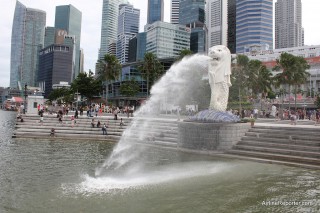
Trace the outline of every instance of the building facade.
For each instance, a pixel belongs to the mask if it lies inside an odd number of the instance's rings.
[[[172,24],[179,24],[179,8],[180,0],[171,0],[171,15],[170,19]]]
[[[61,81],[71,83],[72,79],[72,70],[73,52],[73,48],[68,45],[61,44],[54,44],[41,50],[39,54],[39,70],[40,70],[38,78],[39,85],[45,95],[43,95],[47,98],[51,91],[54,84],[59,84]]]
[[[190,29],[191,33],[190,42],[190,50],[194,52],[195,53],[201,53],[206,52],[206,37],[205,24],[204,26],[205,20],[205,0],[180,0],[179,9],[179,24],[185,26]]]
[[[258,46],[264,49],[273,49],[273,0],[255,0],[247,1],[237,0],[236,3],[236,52],[241,53],[246,52],[250,50],[252,46],[256,47]]]
[[[18,84],[20,83],[20,86],[26,84],[31,86],[35,86],[36,84],[38,68],[38,54],[39,50],[43,48],[44,42],[44,37],[46,21],[46,13],[40,10],[28,8],[26,7],[18,1],[16,3],[12,28],[11,47],[10,74],[10,87],[15,88],[19,88]]]
[[[128,62],[129,54],[129,40],[139,32],[139,30],[140,10],[133,7],[132,5],[128,4],[121,4],[119,7],[118,28],[118,32],[116,50],[116,56],[121,64]]]
[[[223,45],[227,46],[228,29],[227,16],[228,8],[227,1],[221,0],[207,0],[206,5],[206,20],[207,34],[208,32],[207,39],[207,50],[211,47],[217,45]]]
[[[275,48],[277,49],[282,48],[286,48],[302,46],[304,45],[304,30],[302,26],[302,7],[301,0],[278,0],[275,4]]]
[[[305,46],[289,48],[276,49],[272,50],[264,51],[257,51],[245,53],[251,60],[260,60],[267,68],[272,69],[276,64],[276,59],[279,59],[280,55],[285,52],[297,56],[303,57],[307,61],[311,68],[306,71],[310,73],[310,75],[305,84],[302,84],[300,89],[304,90],[306,96],[312,96],[306,91],[313,91],[320,94],[320,45],[315,45],[313,46]],[[289,91],[288,84],[286,90]],[[275,74],[278,72],[272,72]]]
[[[109,49],[109,45],[113,42],[117,40],[118,15],[119,9],[119,5],[128,3],[128,1],[126,0],[103,0],[102,12],[101,33],[100,45],[99,54],[99,60],[103,59],[105,54],[107,54]]]
[[[80,72],[80,48],[81,34],[81,30],[82,14],[78,9],[71,5],[61,5],[63,6],[58,6],[56,7],[55,20],[55,28],[58,29],[66,30],[68,35],[73,37],[75,42],[74,48],[75,56],[73,76],[72,78],[75,79],[78,75]]]
[[[163,21],[164,17],[164,0],[148,0],[148,9],[147,20],[147,24],[151,24],[157,21]]]
[[[183,25],[177,25],[169,23],[159,21],[147,26],[145,30],[146,32],[146,42],[147,40],[146,48],[146,52],[150,52],[155,54],[159,58],[165,58],[174,57],[178,56],[181,50],[185,49],[189,49],[190,45],[190,32],[188,28]]]
[[[227,45],[231,53],[236,53],[236,0],[228,0],[228,34]]]
[[[143,32],[136,34],[134,37],[129,40],[129,62],[134,62],[143,60],[146,52],[146,32]]]

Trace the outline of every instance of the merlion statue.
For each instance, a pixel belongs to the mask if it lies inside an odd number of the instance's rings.
[[[209,61],[209,69],[208,73],[210,88],[211,86],[211,97],[209,109],[216,111],[226,111],[228,102],[229,88],[231,85],[230,77],[231,73],[231,54],[229,50],[226,46],[221,45],[217,45],[210,48],[208,54],[211,58]]]

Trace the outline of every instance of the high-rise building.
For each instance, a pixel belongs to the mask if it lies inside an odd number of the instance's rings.
[[[150,52],[154,54],[159,58],[165,58],[174,57],[178,56],[181,50],[190,48],[190,33],[188,28],[183,25],[178,25],[159,21],[147,26],[145,30],[147,34],[147,39],[146,52]]]
[[[21,3],[17,0],[16,4],[12,28],[11,47],[10,87],[15,88],[19,87],[18,82],[23,86],[26,84],[32,86],[36,86],[37,75],[38,69],[38,54],[39,50],[43,48],[44,42],[44,37],[46,21],[46,13],[43,11],[35,9],[27,8]]]
[[[131,38],[139,32],[139,30],[140,10],[133,7],[132,5],[128,4],[120,4],[119,7],[118,28],[118,32],[116,50],[116,56],[121,64],[128,62],[129,52],[129,39]]]
[[[179,24],[186,25],[188,25],[200,23],[204,23],[205,19],[205,0],[180,0],[179,9]]]
[[[228,34],[227,45],[231,53],[236,53],[236,0],[228,0]]]
[[[236,52],[239,53],[250,51],[257,48],[266,50],[267,49],[273,49],[273,0],[251,0],[249,1],[237,0],[236,3]]]
[[[99,60],[101,60],[105,57],[103,56],[108,53],[108,48],[111,43],[117,40],[118,15],[119,9],[119,5],[128,3],[128,1],[126,0],[103,0],[102,15],[101,32],[101,36],[99,54]]]
[[[174,24],[179,24],[179,8],[180,0],[171,0],[171,23]]]
[[[147,22],[148,24],[152,24],[154,22],[159,21],[163,21],[164,15],[164,0],[148,0],[148,11]]]
[[[39,85],[45,93],[45,97],[49,97],[48,96],[52,90],[53,84],[57,84],[62,81],[70,83],[72,79],[72,68],[73,52],[73,48],[68,45],[61,44],[53,44],[41,50],[39,56],[39,70],[40,70],[38,78]]]
[[[227,1],[223,0],[207,0],[206,7],[206,25],[208,34],[207,37],[207,50],[211,47],[217,45],[223,45],[227,46],[228,27],[227,20],[227,13],[228,9],[227,5]]]
[[[131,62],[140,61],[144,59],[144,56],[146,52],[146,32],[143,32],[136,34],[134,37],[129,40],[129,62]]]
[[[206,51],[206,35],[204,27],[205,17],[205,0],[180,0],[179,9],[179,24],[183,25],[190,29],[191,30],[190,41],[190,50],[194,52],[195,53],[202,53]]]
[[[275,49],[283,48],[287,48],[300,46],[304,46],[304,30],[302,26],[302,7],[301,0],[278,0],[275,4]]]
[[[71,78],[75,79],[79,73],[80,71],[80,48],[81,34],[81,30],[82,14],[78,9],[71,5],[62,5],[56,7],[55,20],[55,28],[58,29],[66,30],[68,35],[73,37],[74,39],[75,44],[74,48],[75,56],[75,60],[74,64],[75,64],[73,72],[73,77]]]

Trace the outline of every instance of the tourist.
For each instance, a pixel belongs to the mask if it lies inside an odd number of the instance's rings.
[[[97,128],[100,128],[101,124],[99,120],[98,120],[97,124]]]
[[[71,116],[71,127],[73,128],[75,123],[75,119],[74,116]]]
[[[124,123],[121,117],[120,119],[120,127],[121,129],[123,125],[124,127]]]
[[[83,116],[83,107],[81,107],[80,110],[80,116]]]
[[[43,124],[43,113],[40,113],[40,122],[42,126]]]
[[[52,137],[56,136],[55,135],[55,129],[53,128],[51,128],[50,135]]]
[[[77,119],[78,117],[78,108],[77,110],[76,108],[74,117]]]
[[[92,128],[96,127],[95,126],[94,119],[92,119],[91,124]]]
[[[58,115],[58,118],[59,124],[62,124],[62,115]]]
[[[103,134],[103,135],[107,135],[107,127],[105,123],[104,124],[102,128]]]
[[[118,112],[116,108],[113,113],[114,115],[114,120],[117,120],[117,116]]]
[[[23,103],[20,107],[21,112],[24,114],[25,114],[25,109]]]

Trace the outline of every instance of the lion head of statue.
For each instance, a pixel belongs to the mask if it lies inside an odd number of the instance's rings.
[[[231,73],[231,54],[229,49],[225,46],[221,45],[210,47],[208,55],[211,58],[209,62],[209,82],[214,83],[221,82],[226,80],[226,76],[230,77]],[[230,84],[231,85],[230,81],[231,80],[227,79],[229,85]],[[211,75],[211,80],[210,78]]]

